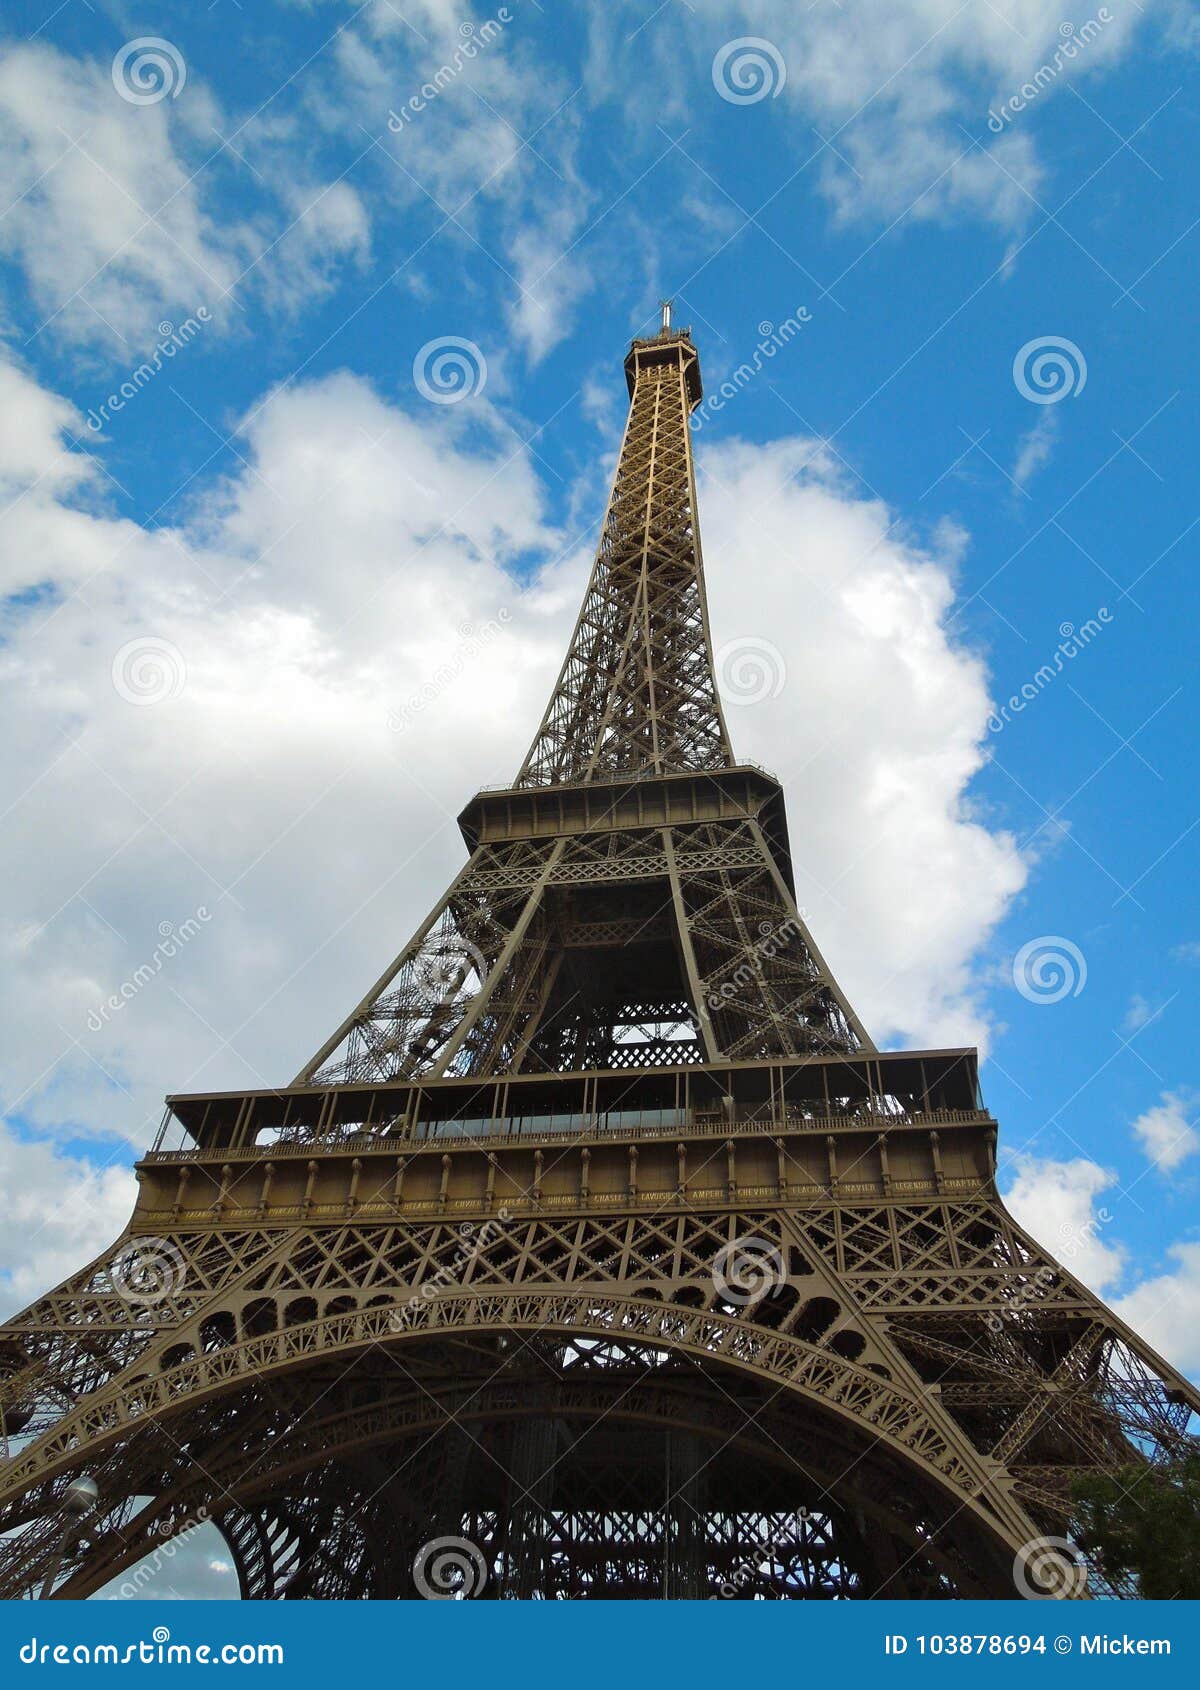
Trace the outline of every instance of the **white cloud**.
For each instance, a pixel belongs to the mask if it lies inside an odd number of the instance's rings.
[[[511,240],[511,254],[515,267],[514,282],[519,291],[510,308],[509,319],[514,333],[528,347],[531,361],[538,361],[566,336],[571,325],[573,304],[591,287],[588,270],[571,252],[581,224],[580,211],[564,208],[518,230]]]
[[[327,289],[344,263],[365,264],[370,250],[370,221],[362,197],[344,180],[304,187],[290,181],[281,186],[288,217],[287,225],[264,250],[266,255],[262,279],[268,303],[281,304],[290,310],[298,310],[313,294]],[[254,276],[258,262],[244,274]]]
[[[1145,1281],[1115,1304],[1116,1312],[1182,1371],[1194,1377],[1200,1374],[1200,1242],[1179,1242],[1170,1247],[1169,1254],[1177,1264],[1175,1270]]]
[[[1188,1101],[1179,1094],[1164,1092],[1159,1104],[1147,1110],[1134,1121],[1131,1130],[1149,1159],[1162,1172],[1170,1172],[1200,1148],[1200,1132],[1188,1121]]]
[[[120,1234],[132,1211],[136,1187],[132,1171],[127,1167],[96,1168],[45,1143],[25,1141],[0,1120],[0,1190],[4,1191],[5,1225],[0,1231],[0,1319],[23,1307],[35,1297],[82,1267]]]
[[[727,38],[763,37],[777,48],[786,66],[786,80],[771,110],[796,114],[798,147],[806,158],[825,139],[832,144],[820,155],[824,186],[842,214],[895,217],[911,209],[914,217],[981,215],[1006,228],[1018,227],[1036,211],[1030,196],[1039,195],[1044,172],[1030,139],[1040,104],[1052,100],[1072,81],[1101,73],[1126,51],[1145,6],[1138,0],[1110,0],[1111,21],[1069,54],[1059,31],[1065,16],[1059,0],[991,0],[985,5],[957,0],[897,0],[883,8],[871,0],[785,8],[773,0],[696,0],[697,24],[688,33],[707,60]],[[998,134],[988,129],[989,110],[1000,107],[1045,66],[1038,93]],[[678,51],[673,37],[661,51]]]
[[[250,258],[247,231],[233,225],[218,232],[201,203],[200,190],[173,144],[183,122],[199,122],[212,108],[193,78],[180,114],[175,100],[139,108],[118,97],[107,64],[77,60],[38,43],[0,48],[0,173],[13,204],[0,224],[0,252],[23,265],[36,305],[58,332],[116,343],[124,336],[137,346],[155,338],[157,322],[206,304],[214,312],[241,267],[239,251]]]
[[[70,402],[40,387],[34,379],[13,363],[0,359],[0,490],[6,499],[29,488],[38,488],[43,495],[59,493],[95,475],[95,466],[85,454],[71,450],[65,440],[78,426],[79,421]]]
[[[1085,1158],[1061,1161],[1024,1156],[1014,1160],[1014,1181],[1004,1195],[1004,1203],[1015,1219],[1067,1269],[1099,1294],[1119,1281],[1126,1264],[1126,1252],[1119,1243],[1105,1241],[1105,1230],[1113,1219],[1107,1207],[1097,1205],[1096,1199],[1116,1183],[1116,1175]]]
[[[850,168],[826,164],[823,183],[843,220],[861,216],[947,220],[980,215],[1004,230],[1024,228],[1042,195],[1045,174],[1029,135],[1009,133],[984,146],[973,144],[969,133],[930,126],[928,106],[921,99],[903,102],[896,113],[863,119],[837,142]]]
[[[382,166],[382,189],[406,203],[433,200],[441,213],[459,212],[465,196],[479,194],[489,200],[511,191],[510,171],[524,168],[519,118],[537,97],[537,88],[509,64],[504,41],[489,46],[446,78],[432,96],[421,93],[460,44],[456,23],[418,41],[396,13],[389,16],[380,8],[353,22],[340,33],[331,61],[337,76],[308,96],[327,129],[352,135],[358,145],[374,135],[389,163]]]
[[[168,1601],[180,1600],[237,1600],[239,1593],[237,1576],[230,1558],[228,1546],[214,1524],[204,1521],[161,1545],[137,1564],[116,1577],[95,1593],[94,1600]]]
[[[714,636],[735,750],[776,770],[786,785],[799,902],[843,986],[877,1039],[932,1044],[986,1041],[987,1025],[972,980],[975,954],[1024,882],[1027,872],[1011,836],[990,827],[969,796],[970,781],[981,766],[989,699],[980,659],[951,640],[944,623],[954,599],[953,571],[963,537],[957,529],[940,530],[927,550],[905,534],[882,502],[856,497],[830,456],[814,442],[791,438],[762,448],[735,442],[702,448],[700,462],[702,523]],[[736,660],[746,641],[766,651],[766,664],[782,666],[779,695],[738,707]]]
[[[1015,1178],[1002,1198],[1013,1217],[1066,1268],[1096,1293],[1107,1298],[1114,1312],[1174,1366],[1195,1378],[1200,1375],[1200,1243],[1179,1240],[1166,1252],[1176,1265],[1174,1269],[1141,1281],[1122,1296],[1112,1295],[1132,1264],[1126,1247],[1109,1236],[1114,1217],[1109,1206],[1097,1201],[1117,1183],[1115,1174],[1084,1157],[1064,1162],[1021,1155],[1012,1165]]]
[[[341,32],[332,59],[335,75],[307,96],[319,120],[330,132],[345,132],[357,148],[366,134],[375,137],[376,188],[384,203],[425,208],[448,240],[459,236],[473,253],[483,252],[508,278],[506,318],[511,334],[536,363],[570,331],[575,307],[595,283],[591,269],[571,254],[592,198],[574,163],[577,116],[571,108],[575,92],[543,54],[535,52],[515,10],[505,7],[482,13],[468,37],[460,5],[424,0],[402,12],[387,3],[370,6]],[[411,221],[398,224],[403,266],[412,258]]]
[[[473,786],[508,774],[535,722],[565,635],[563,612],[518,589],[509,571],[526,552],[551,550],[528,460],[497,425],[469,444],[464,420],[436,406],[413,418],[381,403],[362,381],[336,377],[274,395],[252,418],[245,448],[255,470],[211,491],[192,530],[146,532],[128,522],[59,502],[45,480],[13,505],[0,526],[7,590],[27,597],[15,611],[0,684],[8,695],[11,809],[0,837],[11,919],[1,933],[9,1014],[4,1090],[35,1123],[147,1142],[167,1088],[275,1080],[292,1074],[461,860],[454,816]],[[113,686],[113,659],[131,640],[169,641],[187,675],[180,696],[139,708]],[[428,713],[429,732],[394,732],[387,717],[470,640],[462,625],[492,621],[513,605],[513,634],[486,643]],[[45,424],[67,416],[18,383],[29,405],[30,430],[15,421],[11,474],[29,477],[46,454]],[[181,952],[159,969],[160,923],[180,925],[204,905],[212,917]],[[146,969],[153,977],[94,1024],[105,1002]]]
[[[712,52],[731,36],[762,35],[778,45],[788,78],[771,110],[806,154],[828,138],[815,169],[840,216],[986,217],[1012,233],[1034,216],[1045,173],[1031,140],[1037,112],[1019,113],[999,136],[988,133],[986,113],[1062,49],[1060,8],[1049,0],[999,0],[983,7],[954,0],[898,0],[883,13],[869,0],[785,10],[771,0],[697,0],[698,19],[638,18],[628,9],[590,17],[583,69],[548,58],[523,16],[466,40],[461,6],[425,0],[400,10],[382,1],[350,10],[336,40],[279,102],[245,120],[222,113],[193,64],[181,98],[135,107],[115,94],[107,61],[75,59],[40,43],[13,45],[0,54],[0,165],[15,203],[0,225],[0,250],[24,266],[37,307],[58,333],[96,341],[127,335],[133,351],[151,342],[157,322],[237,300],[247,288],[284,310],[329,288],[342,267],[373,252],[417,288],[411,211],[419,206],[445,241],[457,239],[508,275],[508,327],[535,360],[568,331],[581,301],[598,280],[594,256],[570,248],[597,213],[636,263],[661,268],[681,251],[658,252],[662,232],[622,201],[641,172],[640,152],[626,179],[590,180],[575,160],[579,133],[591,113],[654,76],[655,100],[622,117],[637,127],[639,148],[668,149],[657,124],[690,125],[699,111],[727,118],[711,81]],[[1054,74],[1040,100],[1116,61],[1130,44],[1141,5],[1112,0],[1113,21]],[[322,150],[334,147],[357,183],[336,179]],[[718,218],[736,215],[715,187],[701,190]],[[723,237],[697,217],[691,231],[709,243]],[[237,190],[235,215],[216,197]],[[686,165],[694,204],[697,177]]]
[[[0,45],[0,169],[7,208],[0,222],[0,255],[22,266],[43,329],[54,336],[95,343],[110,357],[130,356],[158,339],[160,320],[178,321],[204,306],[226,328],[236,320],[236,295],[254,289],[272,306],[289,310],[328,290],[341,264],[364,259],[370,236],[367,208],[346,181],[326,182],[309,167],[296,125],[265,118],[227,148],[221,139],[237,127],[222,114],[193,66],[179,98],[139,106],[119,97],[107,62],[75,58],[41,43]],[[237,213],[212,208],[239,171]]]
[[[1140,994],[1133,994],[1122,1022],[1124,1031],[1132,1033],[1138,1031],[1149,1023],[1156,1013],[1150,1003]]]

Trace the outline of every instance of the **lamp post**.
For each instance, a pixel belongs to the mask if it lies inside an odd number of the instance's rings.
[[[54,1584],[64,1560],[77,1541],[85,1518],[96,1506],[100,1493],[96,1481],[88,1475],[80,1475],[69,1483],[63,1495],[61,1506],[66,1521],[56,1554],[40,1591],[40,1599],[46,1599],[51,1595]]]

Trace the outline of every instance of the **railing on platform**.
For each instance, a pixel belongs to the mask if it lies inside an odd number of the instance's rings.
[[[562,784],[572,787],[626,783],[633,785],[658,779],[670,779],[659,771],[648,769],[608,773],[596,777],[594,781]],[[677,771],[683,774],[693,774],[699,777],[706,775],[720,775],[749,770],[778,785],[778,776],[771,770],[751,759],[741,758],[735,763],[712,770]],[[519,787],[511,781],[485,782],[476,788],[477,796],[510,791],[521,794],[545,790],[555,783],[540,783]]]
[[[735,1112],[671,1109],[609,1112],[599,1116],[524,1116],[507,1120],[417,1121],[406,1128],[402,1122],[384,1123],[367,1131],[351,1130],[261,1138],[252,1144],[203,1150],[197,1147],[154,1151],[145,1158],[149,1162],[208,1161],[218,1163],[334,1152],[394,1151],[399,1145],[418,1152],[422,1147],[498,1149],[543,1141],[558,1143],[601,1141],[609,1137],[619,1142],[685,1135],[723,1137],[758,1129],[768,1134],[800,1131],[826,1134],[849,1130],[877,1132],[991,1124],[991,1117],[984,1111],[942,1109],[908,1113],[854,1112],[814,1115],[765,1107]]]

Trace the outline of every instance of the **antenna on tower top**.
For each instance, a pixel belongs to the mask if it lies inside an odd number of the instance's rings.
[[[661,332],[666,333],[670,331],[671,325],[671,320],[672,300],[660,300],[661,314]]]

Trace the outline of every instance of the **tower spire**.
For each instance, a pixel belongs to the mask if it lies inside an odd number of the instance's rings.
[[[873,1050],[873,1044],[826,966],[796,907],[781,788],[769,775],[736,764],[717,694],[703,578],[688,417],[701,395],[699,359],[687,328],[634,340],[623,365],[632,402],[600,543],[568,654],[540,728],[511,790],[478,794],[459,819],[473,857],[410,944],[298,1076],[298,1083],[670,1066]]]
[[[715,684],[698,521],[688,416],[702,396],[699,358],[687,328],[670,328],[671,302],[663,301],[661,334],[633,341],[625,361],[630,408],[598,550],[568,654],[543,719],[516,782],[522,786],[607,779],[616,774],[659,774],[729,767],[734,759]]]

